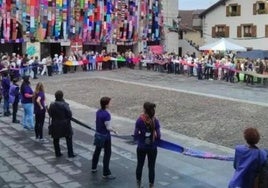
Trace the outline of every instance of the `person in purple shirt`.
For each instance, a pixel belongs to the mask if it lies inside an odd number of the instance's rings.
[[[9,101],[12,105],[12,122],[15,123],[21,123],[19,122],[21,121],[17,120],[17,116],[18,106],[20,99],[20,95],[19,86],[17,82],[20,80],[18,79],[20,78],[17,77],[13,78],[13,84],[11,84],[9,92]]]
[[[46,109],[45,104],[45,98],[44,87],[42,83],[41,82],[37,83],[34,93],[33,99],[34,103],[35,124],[35,131],[36,139],[38,139],[43,143],[47,142],[48,141],[43,138],[43,125],[44,125]]]
[[[107,97],[102,97],[100,101],[101,110],[100,108],[96,113],[96,134],[102,135],[104,139],[104,143],[103,148],[104,148],[103,165],[103,179],[111,180],[116,178],[111,173],[109,166],[111,154],[111,136],[110,132],[115,132],[113,133],[117,134],[115,130],[112,128],[111,123],[111,116],[109,111],[108,111],[110,104],[110,102],[111,98]],[[103,147],[95,144],[95,150],[93,155],[92,164],[92,173],[98,172],[97,171],[97,167],[99,159],[100,154]]]
[[[153,103],[149,102],[145,102],[143,106],[144,112],[141,116],[137,119],[134,132],[134,137],[136,141],[137,139],[138,144],[137,149],[137,162],[136,173],[137,187],[140,188],[141,184],[142,172],[146,156],[147,156],[148,161],[149,175],[149,183],[150,188],[154,188],[155,174],[155,166],[157,154],[157,141],[161,139],[160,126],[159,122],[155,117],[155,111],[156,105]]]
[[[265,150],[260,149],[255,145],[259,142],[260,138],[260,134],[256,128],[248,128],[244,130],[244,138],[248,144],[244,145],[237,145],[235,148],[235,152],[234,167],[235,171],[231,180],[229,184],[228,188],[252,188],[254,187],[255,179],[257,176],[258,171],[267,158],[267,154]]]
[[[30,85],[29,76],[24,76],[23,78],[23,82],[22,82],[20,90],[21,92],[21,100],[22,106],[24,110],[23,120],[22,122],[23,126],[25,129],[34,130],[33,112],[33,103],[32,99],[33,95],[33,91]]]

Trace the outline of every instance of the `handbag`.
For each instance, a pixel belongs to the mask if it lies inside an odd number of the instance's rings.
[[[94,144],[96,147],[100,147],[103,148],[106,140],[107,135],[104,135],[96,132],[94,136]]]

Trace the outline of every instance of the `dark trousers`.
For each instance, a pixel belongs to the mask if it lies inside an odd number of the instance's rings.
[[[53,68],[52,66],[47,66],[48,76],[52,76]]]
[[[251,83],[253,86],[254,82],[254,77],[251,75],[247,75],[247,82],[246,80],[247,84]]]
[[[68,154],[68,156],[72,156],[73,154],[73,149],[72,140],[72,136],[67,136],[69,137],[65,137],[67,146]],[[61,154],[60,146],[59,144],[60,138],[53,138],[53,141],[55,153],[56,156],[60,156]]]
[[[38,67],[36,66],[32,68],[34,74],[33,78],[37,78],[37,75]]]
[[[198,80],[202,80],[202,68],[198,68],[197,70]]]
[[[104,148],[103,165],[103,175],[106,176],[111,174],[111,172],[109,168],[109,166],[111,155],[111,140],[106,140],[104,144]],[[92,169],[96,169],[98,164],[99,158],[102,148],[96,146],[95,149],[93,156],[92,163]]]
[[[150,184],[154,184],[155,176],[155,166],[157,154],[157,148],[151,149],[145,149],[137,148],[137,160],[136,177],[137,181],[141,181],[142,176],[142,172],[146,156],[147,156],[148,161],[149,177],[149,182]]]
[[[238,83],[239,81],[240,83],[240,75],[237,71],[236,75]]]
[[[35,134],[37,139],[42,139],[43,137],[43,127],[45,119],[45,113],[38,113],[36,114],[35,115]]]
[[[18,102],[14,102],[12,105],[12,119],[14,123],[17,119],[16,117],[18,109]]]

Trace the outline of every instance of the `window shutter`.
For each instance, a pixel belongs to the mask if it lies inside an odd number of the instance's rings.
[[[215,38],[216,36],[216,27],[214,27],[216,26],[212,27],[212,38]]]
[[[268,25],[265,25],[265,37],[268,38]]]
[[[239,38],[243,37],[242,36],[241,26],[237,26],[237,37]]]
[[[257,3],[253,4],[253,15],[256,15],[257,11],[257,4],[255,4]]]
[[[265,13],[268,14],[268,2],[266,0],[265,7]]]
[[[237,8],[237,16],[241,16],[241,5],[238,5]]]
[[[226,17],[229,17],[230,15],[229,6],[226,6]]]
[[[225,37],[228,38],[229,38],[229,31],[230,27],[229,26],[225,26]]]
[[[254,25],[252,27],[252,37],[257,37],[257,27],[258,26]]]

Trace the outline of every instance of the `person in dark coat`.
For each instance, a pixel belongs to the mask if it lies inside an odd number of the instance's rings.
[[[52,135],[55,152],[56,157],[61,157],[62,155],[60,148],[59,142],[60,138],[61,138],[65,137],[67,145],[68,153],[68,157],[71,158],[75,157],[74,153],[73,152],[72,137],[73,133],[71,123],[72,113],[69,107],[69,104],[64,101],[63,96],[63,92],[59,90],[55,92],[55,102],[52,102],[49,107],[48,112],[52,120],[49,129],[49,134]]]
[[[1,80],[2,89],[4,100],[3,111],[4,109],[4,116],[8,116],[11,115],[9,108],[9,96],[10,82],[10,78],[8,76],[8,71],[7,73],[6,71],[2,73],[2,82]]]

